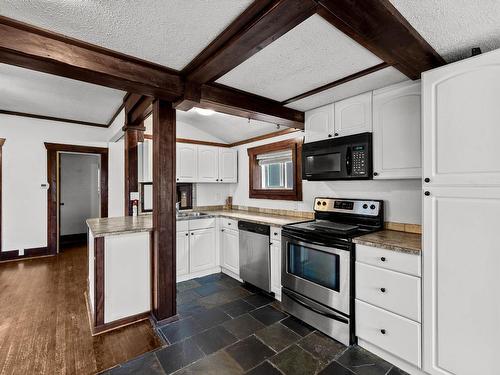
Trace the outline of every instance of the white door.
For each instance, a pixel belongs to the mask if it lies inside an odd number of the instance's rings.
[[[326,106],[314,109],[306,112],[305,115],[305,142],[312,142],[329,138],[333,137],[334,129],[333,123],[334,119],[334,103]]]
[[[281,293],[281,259],[282,261],[281,254],[281,241],[272,240],[270,247],[271,257],[271,291],[274,292],[276,296],[280,299]]]
[[[472,374],[491,375],[498,374],[498,360],[500,329],[500,249],[498,239],[498,233],[500,226],[500,189],[482,189],[476,188],[437,187],[426,190],[431,194],[424,196],[423,249],[423,303],[424,371],[434,375],[468,375]]]
[[[379,179],[421,179],[421,95],[420,82],[407,82],[373,92],[373,130],[374,178]]]
[[[221,231],[222,262],[222,266],[237,275],[239,275],[239,232],[236,230],[226,229],[222,228]]]
[[[177,239],[176,246],[176,268],[177,276],[185,275],[189,273],[189,232],[187,231],[176,232]]]
[[[343,136],[372,131],[372,91],[346,99],[334,103],[335,107],[334,128],[335,129],[334,136]]]
[[[498,153],[498,141],[500,137],[500,49],[423,73],[422,78],[423,128],[423,177],[430,180],[429,185],[484,186],[500,185],[500,157]]]
[[[237,183],[237,168],[238,152],[236,149],[220,147],[219,150],[219,182],[228,183]]]
[[[219,182],[219,152],[217,147],[207,146],[198,146],[198,182]]]
[[[176,165],[177,182],[196,182],[198,176],[197,169],[197,145],[185,143],[176,143]]]
[[[189,247],[190,273],[193,273],[210,269],[216,266],[216,253],[215,228],[210,228],[208,229],[202,229],[190,231],[189,242]]]

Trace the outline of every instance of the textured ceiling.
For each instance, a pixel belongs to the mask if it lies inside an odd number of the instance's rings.
[[[324,91],[289,104],[286,106],[297,110],[306,111],[315,108],[362,93],[391,85],[408,79],[407,77],[394,68],[389,67],[378,71],[343,84]]]
[[[122,102],[125,92],[87,83],[4,64],[0,64],[0,109],[62,118],[106,124],[111,118]]]
[[[114,50],[164,65],[174,69],[182,69],[239,15],[251,4],[252,0],[155,0],[129,1],[111,0],[0,0],[0,15],[6,16]]]
[[[321,17],[314,15],[219,79],[217,82],[246,91],[281,101],[331,82],[380,63],[380,59],[335,28]]]
[[[485,52],[495,49],[500,48],[500,0],[420,0],[416,1],[408,0],[389,0],[421,35],[448,63],[471,56],[471,48],[479,46]]]

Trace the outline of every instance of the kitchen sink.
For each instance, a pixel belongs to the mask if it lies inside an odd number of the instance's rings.
[[[177,218],[196,218],[205,216],[209,216],[208,215],[207,213],[197,212],[186,212],[184,213],[177,213]]]

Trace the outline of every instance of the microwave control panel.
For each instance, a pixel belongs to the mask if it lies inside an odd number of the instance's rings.
[[[363,144],[364,145],[353,145],[352,150],[352,175],[357,176],[364,176],[368,174],[368,157],[369,159],[368,153],[367,146]]]

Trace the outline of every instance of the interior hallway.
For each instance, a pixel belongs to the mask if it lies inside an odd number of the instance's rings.
[[[66,250],[55,257],[48,257],[0,264],[0,375],[29,374],[93,374],[152,350],[161,345],[148,320],[105,334],[94,337],[91,336],[84,293],[86,289],[87,269],[87,247],[78,247]]]

